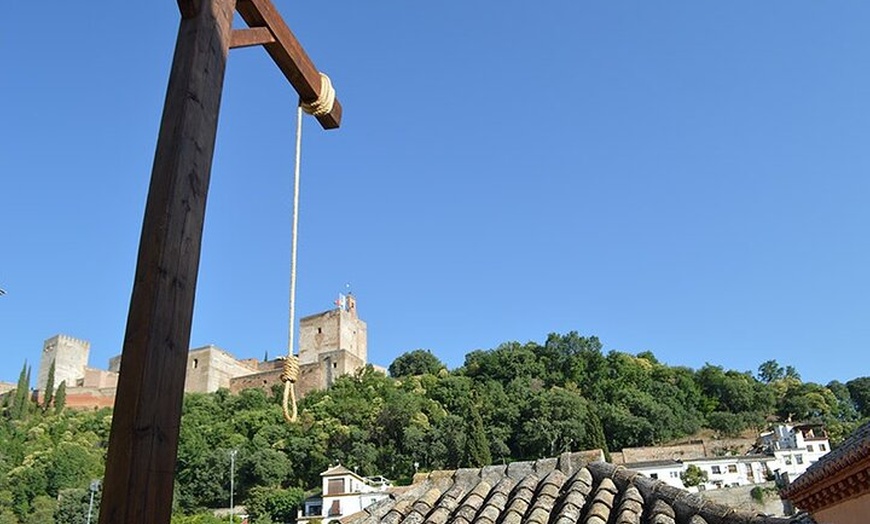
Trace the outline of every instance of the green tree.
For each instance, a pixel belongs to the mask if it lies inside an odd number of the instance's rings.
[[[64,411],[66,403],[66,381],[64,380],[59,385],[56,392],[54,401],[55,413],[58,414],[62,413]]]
[[[589,412],[588,403],[577,393],[563,388],[556,387],[535,393],[526,412],[522,417],[523,421],[516,435],[516,440],[519,456],[526,459],[553,456],[568,451],[587,449],[593,440],[593,435],[587,435]]]
[[[758,376],[760,380],[768,384],[780,380],[785,377],[785,369],[775,360],[768,360],[761,364],[758,369]]]
[[[856,408],[863,417],[870,417],[870,377],[860,377],[849,381],[846,384],[847,389],[848,388],[851,398],[854,403]]]
[[[708,478],[708,473],[697,466],[691,463],[687,468],[680,476],[684,486],[689,487],[698,486],[707,482]]]
[[[0,508],[0,524],[18,524],[20,522],[13,511],[9,508]]]
[[[484,428],[482,419],[478,410],[475,408],[470,410],[466,456],[465,465],[469,467],[480,467],[488,465],[492,462],[488,440]]]
[[[728,437],[738,437],[742,431],[748,428],[750,422],[743,414],[739,414],[728,412],[717,411],[709,414],[707,417],[707,426],[716,431],[723,436]]]
[[[297,509],[304,498],[304,493],[302,489],[296,488],[285,489],[264,487],[256,487],[251,489],[245,503],[247,510],[252,517],[255,523],[265,521],[264,517],[274,522],[292,522],[296,520]]]
[[[24,519],[23,524],[55,524],[54,515],[57,504],[55,500],[50,497],[44,495],[40,495],[35,498],[32,505],[32,512]]]
[[[631,413],[627,408],[605,402],[597,405],[598,412],[609,447],[615,450],[619,450],[625,447],[645,446],[654,442],[655,430],[651,422],[646,419]]]
[[[264,448],[245,453],[237,462],[239,479],[238,477],[239,486],[262,486],[279,487],[287,482],[292,466],[287,456],[283,453],[277,450],[269,448]]]
[[[413,351],[404,353],[397,358],[390,364],[389,369],[390,376],[397,378],[427,374],[437,374],[440,370],[445,368],[444,364],[428,350],[418,349]]]
[[[171,518],[171,524],[226,524],[228,520],[220,518],[209,512],[201,512],[189,515],[179,514],[174,514]],[[241,521],[240,517],[236,517],[232,520],[237,523]]]
[[[68,488],[59,491],[57,499],[57,507],[54,516],[56,524],[80,524],[87,521],[87,517],[90,501],[90,493],[88,489],[74,488]],[[98,506],[96,503],[92,515],[99,515]]]
[[[50,365],[45,389],[43,392],[43,412],[47,412],[54,396],[54,388],[56,365],[56,360],[53,359]]]
[[[10,413],[12,420],[20,420],[25,417],[29,410],[28,406],[30,394],[30,369],[25,361],[21,371],[13,397]]]

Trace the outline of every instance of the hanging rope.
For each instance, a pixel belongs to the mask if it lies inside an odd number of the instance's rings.
[[[293,203],[289,309],[288,346],[288,353],[284,360],[281,379],[284,384],[282,407],[283,415],[286,421],[290,423],[296,422],[298,414],[295,390],[295,384],[298,380],[300,368],[299,358],[293,354],[295,339],[295,304],[299,198],[300,188],[301,142],[302,131],[303,111],[314,116],[320,116],[331,112],[335,101],[335,91],[328,76],[320,72],[321,80],[321,89],[318,99],[310,103],[300,102],[297,108]]]
[[[295,302],[296,280],[297,247],[300,181],[301,144],[303,109],[301,103],[297,108],[293,202],[290,277],[289,310],[288,341],[288,353],[285,359],[281,379],[284,384],[282,407],[285,420],[293,424],[297,419],[297,406],[295,394],[295,383],[298,379],[299,371],[299,358],[293,354],[295,339]]]

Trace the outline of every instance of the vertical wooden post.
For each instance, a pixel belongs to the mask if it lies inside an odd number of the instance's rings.
[[[223,80],[230,42],[235,0],[199,0],[178,2],[183,9],[154,161],[123,348],[122,360],[111,431],[99,523],[104,524],[168,524],[171,514],[174,477],[187,358],[204,219]]]

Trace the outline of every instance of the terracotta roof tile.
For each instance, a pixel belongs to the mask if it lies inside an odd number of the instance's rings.
[[[359,513],[343,519],[344,523],[356,524],[381,522],[391,524],[453,524],[576,524],[796,524],[798,521],[740,512],[728,507],[706,501],[697,496],[624,468],[601,462],[585,462],[589,454],[569,453],[556,458],[475,469],[436,472],[418,475],[413,486],[391,490],[391,496]]]
[[[870,456],[870,421],[859,428],[853,433],[836,449],[823,456],[808,468],[805,473],[795,479],[793,483],[784,489],[783,495],[787,497],[793,497],[823,479],[828,478],[847,469]]]

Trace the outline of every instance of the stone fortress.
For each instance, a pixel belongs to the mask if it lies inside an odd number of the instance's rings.
[[[328,388],[340,375],[351,374],[367,365],[367,325],[358,317],[355,296],[340,294],[336,308],[299,319],[299,346],[300,374],[296,385],[297,397],[302,398],[310,391]],[[67,406],[74,408],[88,408],[109,407],[113,405],[121,363],[121,355],[110,358],[108,370],[88,367],[90,342],[63,335],[55,335],[44,342],[37,380],[37,395],[41,398],[48,381],[49,371],[53,361],[55,367],[54,388],[65,380],[67,388]],[[243,389],[258,388],[271,392],[274,385],[279,385],[283,361],[277,358],[272,360],[238,359],[230,353],[214,345],[189,349],[186,374],[185,392],[209,393],[225,387],[235,394]],[[375,367],[385,372],[385,368]]]

